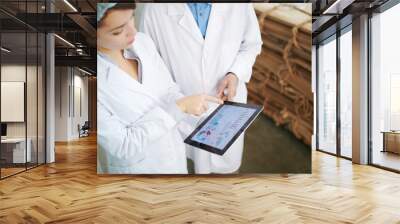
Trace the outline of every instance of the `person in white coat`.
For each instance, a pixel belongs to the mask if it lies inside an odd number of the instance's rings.
[[[184,94],[197,94],[202,93],[219,96],[221,99],[245,103],[247,102],[247,91],[245,83],[251,79],[252,69],[256,57],[261,51],[262,41],[258,22],[252,4],[246,3],[203,3],[159,4],[149,3],[144,6],[141,19],[139,30],[149,35],[153,40],[161,56],[172,75],[174,80],[182,90]],[[241,135],[222,157],[196,148],[187,146],[188,156],[194,161],[196,173],[232,173],[237,172],[241,165],[244,141],[245,136]],[[199,122],[192,124],[194,128]]]
[[[99,3],[97,14],[98,25],[97,34],[97,71],[98,93],[97,99],[98,117],[98,174],[187,174],[185,147],[182,139],[177,129],[178,124],[189,114],[200,115],[208,109],[208,101],[223,103],[219,98],[203,95],[184,96],[173,81],[169,72],[159,55],[151,39],[144,34],[136,32],[133,18],[135,4]]]

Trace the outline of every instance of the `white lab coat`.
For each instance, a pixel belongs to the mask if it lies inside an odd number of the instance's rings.
[[[173,77],[185,95],[203,93],[215,95],[219,81],[229,72],[236,74],[239,79],[235,101],[245,103],[247,99],[247,90],[245,84],[250,80],[256,56],[261,52],[262,41],[258,22],[252,4],[213,3],[210,15],[205,40],[202,35],[191,12],[186,3],[180,4],[175,3],[165,4],[145,4],[140,23],[140,30],[151,37]],[[243,149],[243,134],[222,157],[199,149],[188,147],[187,155],[194,160],[196,173],[229,173],[237,171],[241,164]]]
[[[173,81],[166,67],[155,48],[154,44],[151,39],[141,32],[136,34],[134,45],[124,51],[125,58],[132,58],[133,53],[141,60],[142,83],[135,80],[113,63],[101,56],[97,56],[98,88],[98,173],[129,174],[187,174],[187,168],[184,144],[176,125],[187,115],[181,113],[174,100],[183,96]]]

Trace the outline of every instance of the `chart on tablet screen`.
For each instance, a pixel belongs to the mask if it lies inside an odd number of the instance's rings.
[[[192,140],[220,149],[223,149],[225,146],[253,114],[256,109],[250,108],[246,108],[229,105],[224,105],[192,138]]]

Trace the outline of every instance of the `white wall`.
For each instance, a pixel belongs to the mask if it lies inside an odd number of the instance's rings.
[[[69,106],[68,99],[69,101],[68,90],[70,82],[69,68],[67,67],[56,67],[55,70],[55,141],[68,141],[68,119],[69,115],[68,110]]]
[[[72,97],[74,100],[75,106],[71,109],[76,111],[72,111],[71,127],[72,127],[70,134],[73,138],[77,138],[79,137],[78,128],[77,129],[78,124],[83,125],[85,121],[88,121],[88,76],[84,77],[80,75],[83,73],[79,73],[79,75],[76,75],[76,71],[75,69],[74,81],[73,86],[74,84],[74,94],[76,94]],[[79,111],[79,107],[81,107],[81,112]],[[80,100],[78,97],[80,94]],[[77,92],[80,90],[80,93]],[[80,103],[77,101],[81,101]]]
[[[25,82],[26,68],[25,65],[14,65],[8,64],[10,65],[2,65],[1,68],[1,81],[18,81]],[[23,122],[9,122],[11,123],[7,123],[7,136],[10,137],[25,137],[25,123]],[[5,110],[7,108],[1,108],[1,110]],[[31,66],[26,69],[30,70]]]
[[[44,139],[45,131],[44,101],[45,99],[44,80],[44,75],[42,71],[42,67],[30,66],[29,64],[26,68],[25,64],[3,64],[1,67],[1,81],[4,82],[22,82],[26,83],[26,107],[22,105],[22,113],[26,112],[27,118],[25,121],[19,122],[7,122],[7,137],[12,138],[24,138],[25,134],[29,140],[32,153],[32,161],[36,162],[36,158],[38,158],[40,163],[44,163],[45,137]],[[12,110],[12,108],[3,107],[1,109],[3,113],[8,110]],[[16,113],[16,111],[7,111],[12,113]],[[8,96],[2,95],[3,98]],[[37,152],[39,156],[37,157]]]
[[[82,75],[84,74],[75,68],[67,67],[56,67],[55,98],[55,141],[70,141],[79,137],[78,128],[78,124],[83,125],[88,119],[88,78]],[[79,105],[81,105],[81,113],[79,112]]]
[[[24,122],[24,111],[25,104],[24,106],[25,98],[25,82],[7,82],[1,81],[1,109],[2,107],[1,114],[1,122]]]
[[[28,75],[28,83],[30,87],[34,86],[34,88],[27,88],[27,106],[30,108],[27,108],[28,132],[28,138],[30,133],[33,133],[34,129],[36,136],[36,125],[37,115],[32,111],[36,112],[37,103],[36,94],[36,80],[32,76],[36,76],[36,67],[32,66],[19,65],[15,64],[10,64],[6,65],[1,65],[1,81],[4,82],[10,81],[11,82],[15,81],[22,82],[26,83],[25,76]],[[7,122],[7,137],[25,137],[25,122]],[[2,110],[7,110],[7,108],[2,108]]]

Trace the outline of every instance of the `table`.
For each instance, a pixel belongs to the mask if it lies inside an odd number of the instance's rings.
[[[383,148],[382,152],[390,152],[398,154],[400,154],[400,131],[384,131],[380,132],[383,134]]]
[[[6,159],[6,163],[23,163],[30,162],[31,160],[31,145],[32,143],[30,138],[27,138],[26,141],[28,143],[26,149],[26,154],[25,151],[25,138],[7,138],[5,139],[1,139],[1,153],[2,159]]]

